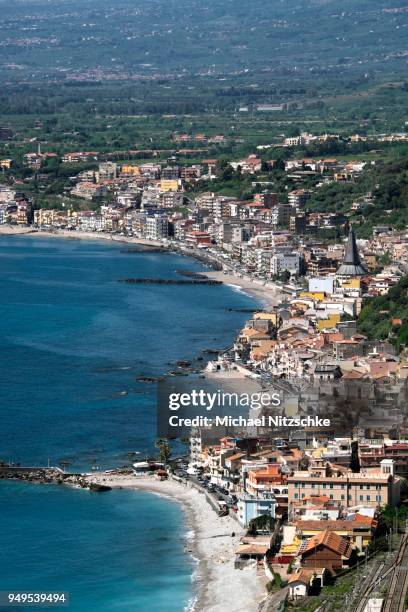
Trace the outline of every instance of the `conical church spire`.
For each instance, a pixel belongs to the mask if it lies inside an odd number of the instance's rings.
[[[337,271],[337,275],[342,276],[361,276],[367,274],[367,270],[361,262],[358,251],[355,235],[353,230],[351,227],[349,234],[344,258],[342,264]]]

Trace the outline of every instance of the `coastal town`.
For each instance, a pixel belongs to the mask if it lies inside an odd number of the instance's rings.
[[[2,374],[0,408],[0,608],[67,607],[72,612],[408,612],[408,2],[401,0],[250,0],[153,0],[4,0],[0,18],[0,246]]]
[[[130,473],[116,478],[103,473],[90,479],[102,486],[143,486],[176,487],[170,494],[180,498],[182,482],[206,497],[215,521],[228,521],[237,534],[227,559],[238,573],[250,568],[243,581],[263,581],[263,610],[331,610],[346,596],[346,609],[364,612],[401,610],[408,587],[406,512],[408,465],[408,426],[406,408],[408,394],[407,309],[408,231],[403,218],[394,223],[391,209],[383,213],[386,220],[372,225],[367,236],[363,230],[381,194],[378,186],[372,191],[361,190],[346,210],[319,210],[309,206],[324,189],[364,183],[365,172],[372,172],[380,162],[368,159],[297,158],[296,147],[337,140],[339,135],[302,133],[295,137],[284,137],[274,150],[292,150],[287,160],[266,158],[263,147],[243,159],[204,159],[190,165],[186,159],[197,151],[183,151],[164,162],[112,161],[96,152],[64,153],[59,162],[71,166],[91,161],[93,168],[72,174],[56,208],[41,207],[41,198],[24,195],[24,182],[18,179],[0,185],[0,228],[5,233],[119,240],[192,256],[214,269],[201,277],[237,286],[260,299],[262,305],[252,313],[231,346],[219,352],[205,367],[206,376],[239,379],[244,387],[249,381],[263,389],[276,388],[282,397],[279,408],[266,408],[258,416],[325,417],[325,426],[235,428],[218,437],[210,426],[191,431],[189,456],[183,467],[170,461],[135,463]],[[242,199],[200,187],[232,180],[250,179],[251,193]],[[57,155],[38,148],[37,152],[24,154],[24,163],[40,182],[48,177],[41,172]],[[406,133],[378,135],[376,143],[406,141]],[[13,173],[13,159],[2,159],[0,164],[9,178]],[[191,141],[191,135],[177,135],[176,142]],[[368,139],[353,133],[350,144]],[[206,135],[197,135],[198,142],[208,142]],[[280,190],[273,190],[279,175]]]

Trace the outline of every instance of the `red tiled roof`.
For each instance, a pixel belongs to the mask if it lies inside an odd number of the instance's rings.
[[[308,539],[305,546],[301,552],[303,555],[321,546],[328,548],[339,555],[348,558],[351,556],[352,548],[349,542],[344,538],[329,530],[326,530],[315,536]]]

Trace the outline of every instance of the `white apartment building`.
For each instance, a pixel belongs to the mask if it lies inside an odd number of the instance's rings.
[[[168,220],[166,216],[157,214],[157,215],[148,216],[146,220],[145,234],[147,239],[156,240],[160,240],[168,237]]]
[[[298,274],[300,269],[300,255],[297,253],[277,253],[271,257],[271,275],[278,275],[286,270],[293,274]]]

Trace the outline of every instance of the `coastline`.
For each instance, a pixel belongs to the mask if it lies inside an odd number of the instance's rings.
[[[169,498],[180,504],[185,514],[187,523],[187,534],[190,529],[195,536],[186,545],[187,551],[197,563],[197,568],[193,574],[193,583],[194,587],[193,600],[190,610],[197,612],[224,612],[228,609],[232,612],[257,612],[260,603],[266,596],[266,588],[267,578],[258,576],[256,567],[250,567],[240,570],[234,568],[234,551],[241,537],[247,532],[232,516],[218,517],[202,493],[189,483],[185,485],[174,480],[160,481],[152,477],[133,477],[100,473],[88,477],[89,482],[108,485],[113,488],[119,488],[144,491]]]
[[[190,531],[195,534],[192,540],[186,539],[186,551],[197,563],[197,568],[193,568],[193,602],[190,609],[195,612],[223,612],[227,609],[233,612],[257,612],[260,603],[266,596],[265,586],[268,578],[258,576],[254,567],[236,571],[234,567],[234,551],[240,539],[246,532],[232,516],[219,517],[205,499],[205,495],[190,484],[183,485],[174,480],[160,482],[152,478],[124,478],[117,475],[100,473],[89,477],[89,482],[105,484],[113,488],[117,488],[141,490],[169,498],[180,504],[186,517],[186,535]],[[106,241],[162,248],[171,252],[163,243],[131,237],[68,231],[44,232],[27,228],[0,226],[0,235],[54,238],[62,238],[67,240]],[[260,304],[260,308],[270,308],[278,304],[282,298],[280,290],[272,286],[266,286],[260,281],[253,280],[209,269],[206,274],[209,278],[222,281],[225,285],[254,297]],[[195,257],[191,254],[180,252],[181,255]]]
[[[61,238],[70,240],[103,241],[138,245],[155,248],[159,247],[172,253],[172,249],[158,241],[151,240],[105,233],[81,232],[65,230],[60,230],[53,232],[36,230],[28,227],[0,225],[0,236],[18,236],[54,238]],[[268,309],[278,305],[287,296],[276,286],[271,283],[265,285],[262,281],[250,279],[248,276],[243,278],[232,273],[224,274],[224,272],[216,270],[209,270],[206,274],[210,279],[219,281],[235,290],[241,291],[246,294],[254,298],[261,303],[261,307]],[[194,258],[194,254],[180,251],[173,251],[184,256]]]

